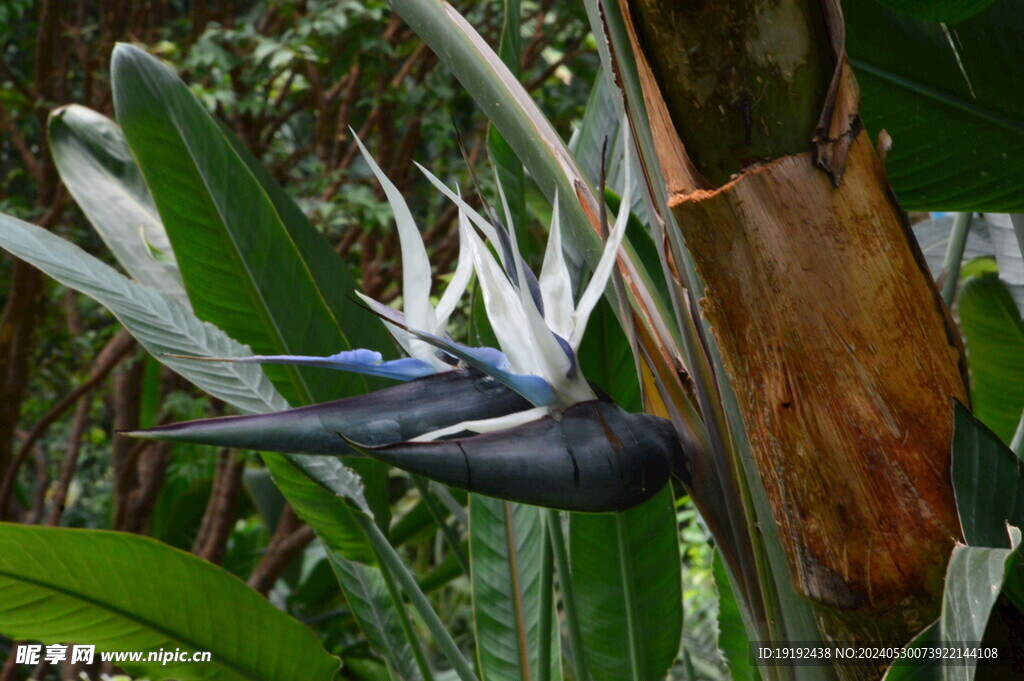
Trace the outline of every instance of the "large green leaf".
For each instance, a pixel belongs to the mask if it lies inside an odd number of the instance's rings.
[[[215,398],[223,400],[243,412],[259,413],[286,409],[288,405],[258,366],[243,364],[215,364],[177,359],[168,355],[200,355],[215,356],[252,354],[249,348],[233,340],[214,325],[201,321],[187,308],[168,295],[134,282],[76,246],[43,229],[0,213],[0,246],[65,285],[93,298],[112,312],[142,345],[156,358]]]
[[[570,514],[570,557],[586,659],[594,681],[645,681],[662,677],[677,657],[682,627],[682,592],[679,564],[680,558],[675,512],[670,485],[649,501],[621,514]],[[614,400],[628,410],[641,408],[639,385],[628,342],[606,301],[602,301],[588,328],[579,352],[582,372],[603,388]]]
[[[984,10],[991,4],[993,0],[878,0],[881,4],[896,10],[924,20],[935,22],[955,23],[966,19]]]
[[[541,645],[547,645],[553,652],[557,650],[557,637],[553,636],[546,642],[539,640],[541,621],[542,543],[545,539],[542,527],[542,510],[538,507],[512,503],[478,495],[470,495],[470,551],[472,562],[471,582],[473,598],[473,611],[478,657],[483,678],[489,681],[519,681],[538,678],[538,661]],[[561,679],[558,654],[551,654],[551,679]]]
[[[954,433],[952,447],[952,478],[958,511],[965,539],[970,546],[1004,548],[1008,546],[1007,523],[1016,527],[1024,526],[1024,463],[984,425],[973,417],[963,405],[956,403],[954,409]]]
[[[757,667],[750,664],[750,640],[746,632],[751,626],[744,620],[743,613],[735,597],[729,575],[720,556],[716,550],[713,565],[713,575],[718,595],[718,640],[720,651],[734,681],[759,681],[761,677]]]
[[[350,300],[354,282],[336,256],[297,206],[243,146],[206,113],[184,85],[162,65],[139,49],[122,46],[115,53],[115,102],[143,171],[158,188],[154,193],[170,232],[195,311],[262,352],[328,355],[351,346],[352,340],[364,347],[385,348],[390,345],[382,328]],[[367,390],[367,381],[362,377],[332,371],[266,367],[267,373],[293,402],[324,401]],[[368,477],[368,490],[378,522],[386,529],[390,511],[385,502],[387,471],[381,463],[368,461],[357,464]],[[344,321],[352,334],[347,338],[338,323]],[[281,465],[271,466],[277,476]]]
[[[968,644],[982,642],[993,608],[1004,589],[1019,590],[1024,584],[1024,572],[1020,550],[1021,532],[1013,526],[1009,531],[1008,548],[986,548],[958,545],[954,550],[948,567],[939,628],[941,641],[953,644],[963,642]],[[979,661],[977,657],[964,659],[961,664],[945,666],[942,671],[945,679],[951,681],[970,681],[975,678],[975,670]],[[1000,651],[1004,657],[1011,652]]]
[[[252,346],[258,354],[328,355],[351,347],[335,314],[327,302],[291,234],[270,198],[218,126],[186,87],[168,68],[138,48],[120,44],[115,50],[112,63],[114,101],[120,123],[151,192],[173,246],[185,285],[197,316],[217,324],[231,336]],[[362,377],[339,372],[277,367],[267,373],[290,401],[304,403],[345,396],[366,389]]]
[[[228,680],[333,679],[339,661],[325,652],[311,632],[270,604],[230,573],[194,556],[145,537],[114,532],[27,526],[3,523],[0,532],[0,631],[11,638],[92,645],[99,651],[150,651],[163,650],[208,651],[213,655],[210,663],[118,663],[128,671],[154,679],[207,679]]]
[[[863,119],[873,134],[884,128],[894,140],[886,162],[888,177],[905,209],[1010,212],[1024,212],[1024,193],[1019,192],[1019,181],[1024,175],[1024,71],[1007,66],[1024,62],[1024,43],[1019,39],[1024,29],[1024,6],[1017,0],[997,0],[979,14],[946,30],[941,25],[905,15],[868,0],[846,0],[843,5],[847,29],[847,48],[861,87]]]
[[[353,292],[357,287],[354,278],[296,203],[262,166],[257,158],[218,120],[225,137],[269,198],[287,230],[325,302],[343,328],[347,338],[353,347],[372,348],[388,355],[388,349],[394,347],[394,342],[383,325],[370,318],[363,309],[353,303]],[[383,379],[362,377],[370,389],[391,384]],[[316,396],[317,401],[335,396]]]
[[[1024,327],[1018,309],[1006,287],[994,272],[968,278],[963,284],[959,297],[958,310],[968,356],[973,413],[998,435],[1003,442],[1008,444],[1012,438],[1024,407]]]
[[[82,106],[72,105],[55,110],[50,117],[48,127],[51,152],[62,180],[95,229],[131,277],[144,284],[184,301],[185,294],[166,233],[151,197],[119,127],[112,121],[98,113]]]
[[[667,487],[647,502],[626,512],[615,514],[571,514],[570,519],[570,557],[585,650],[591,676],[596,681],[650,681],[663,678],[677,656],[681,639],[682,607],[679,549],[671,487]]]
[[[104,263],[50,232],[8,216],[0,214],[0,246],[33,265],[58,281],[93,298],[109,309],[148,352],[212,396],[225,401],[241,411],[257,413],[284,410],[288,405],[257,365],[230,363],[221,365],[177,359],[171,355],[195,355],[218,356],[250,354],[250,349],[231,339],[218,328],[195,317],[191,311],[169,296],[131,281]],[[341,530],[339,524],[348,507],[339,499],[356,508],[367,509],[360,481],[336,459],[311,456],[283,456],[264,454],[265,459],[298,514],[319,530],[326,543],[336,549],[353,548],[354,529]],[[369,557],[369,550],[364,546],[353,555],[363,558]]]
[[[329,551],[329,557],[339,583],[343,586],[347,602],[360,627],[375,650],[386,659],[393,681],[417,681],[422,678],[409,641],[404,634],[395,604],[386,587],[383,572],[378,568],[340,559]]]

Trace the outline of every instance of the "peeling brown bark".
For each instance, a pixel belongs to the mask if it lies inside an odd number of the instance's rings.
[[[944,569],[954,538],[961,536],[950,482],[951,397],[967,400],[959,340],[909,243],[905,224],[889,197],[883,171],[864,132],[851,147],[842,189],[834,189],[826,175],[812,166],[810,154],[785,158],[749,173],[720,189],[675,197],[671,205],[706,287],[702,307],[718,343],[742,409],[752,449],[799,592],[827,608],[818,610],[838,638],[861,639],[863,626],[895,639],[923,628],[937,611]]]
[[[665,88],[692,86],[657,63],[664,53],[643,42],[647,32],[633,27],[631,37],[671,209],[705,287],[701,303],[738,398],[753,453],[798,593],[812,600],[823,636],[833,640],[902,643],[928,623],[938,612],[944,569],[953,541],[961,536],[950,481],[951,399],[968,400],[961,342],[932,284],[879,161],[857,118],[857,88],[843,51],[843,28],[837,2],[821,1],[835,67],[824,106],[804,153],[791,153],[739,174],[715,190],[683,140],[699,131],[677,129],[688,122],[673,110]],[[845,678],[878,678],[880,670],[845,668],[836,670]],[[678,52],[692,49],[682,39],[700,31],[692,26],[679,36]],[[623,15],[642,20],[643,13],[624,6]],[[758,5],[760,0],[734,0],[729,6]],[[692,9],[705,3],[683,2]]]

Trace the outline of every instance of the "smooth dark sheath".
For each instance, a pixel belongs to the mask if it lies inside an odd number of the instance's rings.
[[[469,420],[488,419],[527,409],[533,406],[519,395],[473,368],[436,374],[359,396],[268,414],[223,417],[191,421],[122,433],[132,437],[295,454],[346,455],[357,454],[341,435],[365,444],[380,445],[401,442],[425,433]]]
[[[403,469],[468,491],[530,504],[575,511],[604,512],[623,510],[644,502],[662,489],[669,477],[671,460],[682,457],[678,439],[669,421],[646,414],[630,414],[609,401],[588,401],[568,407],[559,421],[549,416],[511,429],[454,440],[431,442],[406,442],[378,447],[354,445],[369,456]]]

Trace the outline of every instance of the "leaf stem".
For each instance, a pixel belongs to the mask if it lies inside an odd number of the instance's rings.
[[[574,587],[564,535],[562,529],[560,512],[548,509],[545,513],[556,566],[569,637],[569,647],[571,652],[575,679],[579,681],[589,681],[589,676],[576,603]]]
[[[970,225],[972,212],[962,212],[955,215],[944,261],[945,278],[941,291],[941,296],[947,307],[951,307],[959,278],[960,269]]]
[[[407,613],[405,603],[389,569],[382,569],[381,573],[386,586],[395,606],[403,632],[408,640],[415,659],[424,681],[433,681],[433,674],[426,659],[418,638]]]
[[[422,476],[411,474],[410,476],[430,514],[439,528],[446,543],[461,567],[465,575],[470,576],[470,563],[461,546],[460,540],[454,530],[448,523],[440,508],[431,495],[428,485]]]
[[[397,552],[387,540],[379,528],[370,517],[357,511],[353,516],[373,546],[380,560],[388,571],[395,577],[403,590],[433,636],[439,648],[452,666],[454,671],[461,681],[478,681],[472,667],[463,655]]]

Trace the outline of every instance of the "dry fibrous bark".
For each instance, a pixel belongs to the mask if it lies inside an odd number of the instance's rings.
[[[738,400],[754,457],[798,592],[811,600],[824,637],[835,640],[903,642],[937,615],[945,562],[960,531],[949,477],[952,399],[967,400],[962,347],[858,117],[856,84],[845,58],[841,13],[832,0],[754,0],[666,3],[655,0],[620,1],[623,14],[633,22],[631,39],[672,211],[704,286],[701,302]],[[749,98],[753,86],[795,98],[807,108],[783,134],[771,134],[784,113],[772,96]],[[728,62],[749,72],[708,74],[708,65]],[[846,668],[838,672],[848,678],[873,678],[879,670]],[[820,79],[820,67],[800,76],[812,59],[825,60],[830,78]],[[724,142],[711,140],[715,126],[732,127]],[[669,53],[669,27],[675,27],[675,53]],[[701,40],[704,20],[715,40]],[[793,62],[790,40],[804,55]],[[727,108],[729,101],[743,103],[738,113]]]

